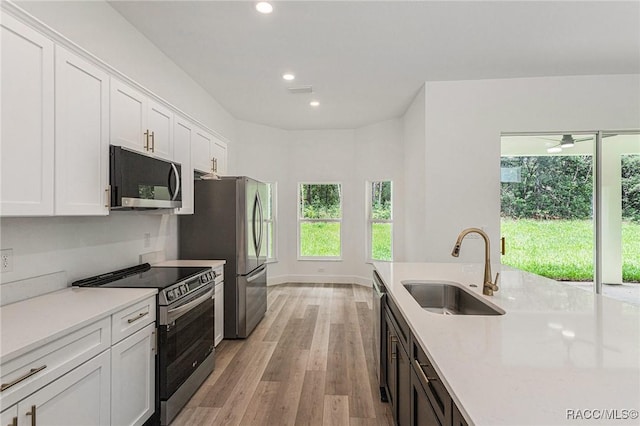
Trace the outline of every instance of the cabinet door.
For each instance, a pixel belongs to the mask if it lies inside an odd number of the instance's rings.
[[[155,324],[149,324],[148,326],[125,339],[111,348],[112,366],[111,413],[112,424],[121,426],[128,425],[141,425],[154,413],[155,377]]]
[[[149,146],[148,150],[155,156],[171,160],[173,159],[173,113],[169,109],[154,101],[148,100],[147,119],[147,130],[149,132]]]
[[[453,426],[468,426],[468,424],[464,418],[460,411],[456,405],[453,405],[453,420],[452,422]]]
[[[55,214],[60,215],[105,215],[109,213],[107,196],[109,149],[108,131],[109,79],[107,74],[95,66],[81,59],[63,48],[56,46],[56,105],[55,196]]]
[[[413,426],[440,426],[441,424],[435,411],[431,405],[430,401],[417,376],[415,370],[411,369],[411,374],[411,415],[410,424]]]
[[[38,426],[55,425],[88,425],[105,426],[110,424],[110,351],[106,350],[100,354],[21,401],[18,405],[18,413],[19,425],[32,424],[32,417],[36,414]]]
[[[204,173],[212,172],[211,144],[212,146],[213,139],[211,135],[197,128],[193,135],[192,144],[192,164],[194,169]]]
[[[13,406],[0,413],[0,426],[18,426],[17,422],[18,420],[18,413],[17,404]]]
[[[223,175],[227,174],[227,144],[224,142],[216,138],[213,138],[211,148],[211,155],[212,159],[216,159],[217,163],[217,172],[219,175]]]
[[[397,362],[396,358],[397,342],[397,337],[394,331],[394,329],[387,315],[385,315],[386,328],[387,332],[387,343],[383,349],[385,351],[386,367],[386,378],[387,394],[388,400],[391,406],[394,420],[396,420],[396,410],[397,404],[396,400],[397,392]]]
[[[41,216],[53,214],[54,174],[54,71],[53,42],[10,16],[1,13],[0,37],[2,41],[1,56],[2,70],[0,74],[1,99],[0,174],[0,216]]]
[[[174,161],[181,163],[181,171],[182,177],[181,181],[182,201],[182,207],[176,210],[176,214],[193,214],[193,175],[194,177],[191,155],[191,149],[194,130],[194,126],[188,121],[175,115],[174,126]]]
[[[400,343],[397,343],[396,353],[397,377],[397,394],[396,398],[397,412],[397,424],[401,426],[408,425],[410,424],[411,394],[411,368],[409,356]]]
[[[216,346],[223,340],[224,334],[224,283],[220,283],[215,285],[215,299],[214,314],[215,318],[214,331],[215,336],[214,341],[214,345]]]
[[[147,128],[146,116],[147,102],[146,98],[143,94],[118,80],[111,77],[110,103],[111,107],[110,126],[110,136],[111,144],[118,146],[123,146],[141,152],[147,152],[148,143],[148,139],[145,135]]]

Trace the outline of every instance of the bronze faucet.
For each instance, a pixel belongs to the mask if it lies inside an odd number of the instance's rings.
[[[499,290],[497,283],[498,283],[499,273],[496,274],[495,282],[491,282],[492,276],[490,258],[490,241],[488,236],[482,229],[476,228],[466,228],[459,234],[452,252],[452,257],[459,257],[460,250],[463,239],[470,233],[477,233],[484,239],[485,245],[485,265],[484,272],[483,295],[492,296],[494,292]]]

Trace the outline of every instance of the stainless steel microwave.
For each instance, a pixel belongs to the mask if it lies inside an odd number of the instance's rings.
[[[152,157],[118,146],[110,145],[110,209],[141,209],[178,208],[182,207],[181,180],[181,168],[180,164]]]

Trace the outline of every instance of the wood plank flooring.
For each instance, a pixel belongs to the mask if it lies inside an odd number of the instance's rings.
[[[268,288],[268,312],[247,340],[224,340],[216,349],[216,365],[214,371],[176,418],[171,426],[230,425],[393,425],[389,404],[380,402],[378,387],[373,365],[371,317],[371,289],[356,285],[334,284],[286,284]]]

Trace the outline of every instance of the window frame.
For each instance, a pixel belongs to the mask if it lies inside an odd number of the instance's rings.
[[[394,184],[392,179],[374,179],[366,181],[365,186],[366,219],[367,223],[366,228],[366,239],[365,244],[366,256],[366,263],[381,262],[394,262]],[[373,219],[372,216],[373,211],[372,207],[371,188],[374,182],[389,182],[391,186],[391,219]],[[377,259],[373,259],[373,223],[387,223],[391,225],[391,260]]]
[[[267,256],[265,263],[274,263],[278,262],[277,225],[277,182],[263,182],[267,184],[270,192],[271,210],[271,218],[267,219],[264,219],[266,229],[268,229],[267,223],[271,223],[272,234],[273,244],[273,250],[272,257]],[[267,241],[267,245],[269,242],[269,235],[270,234],[266,233]],[[267,246],[267,254],[268,252],[268,244]]]
[[[343,238],[344,200],[344,187],[342,182],[330,181],[326,182],[310,181],[297,182],[296,210],[297,222],[297,261],[342,261],[343,247]],[[339,219],[309,219],[301,217],[301,210],[300,206],[301,202],[301,185],[338,185],[340,188],[340,209],[341,215]],[[340,254],[337,256],[303,256],[301,253],[301,224],[305,222],[312,223],[322,222],[329,223],[340,223]]]

